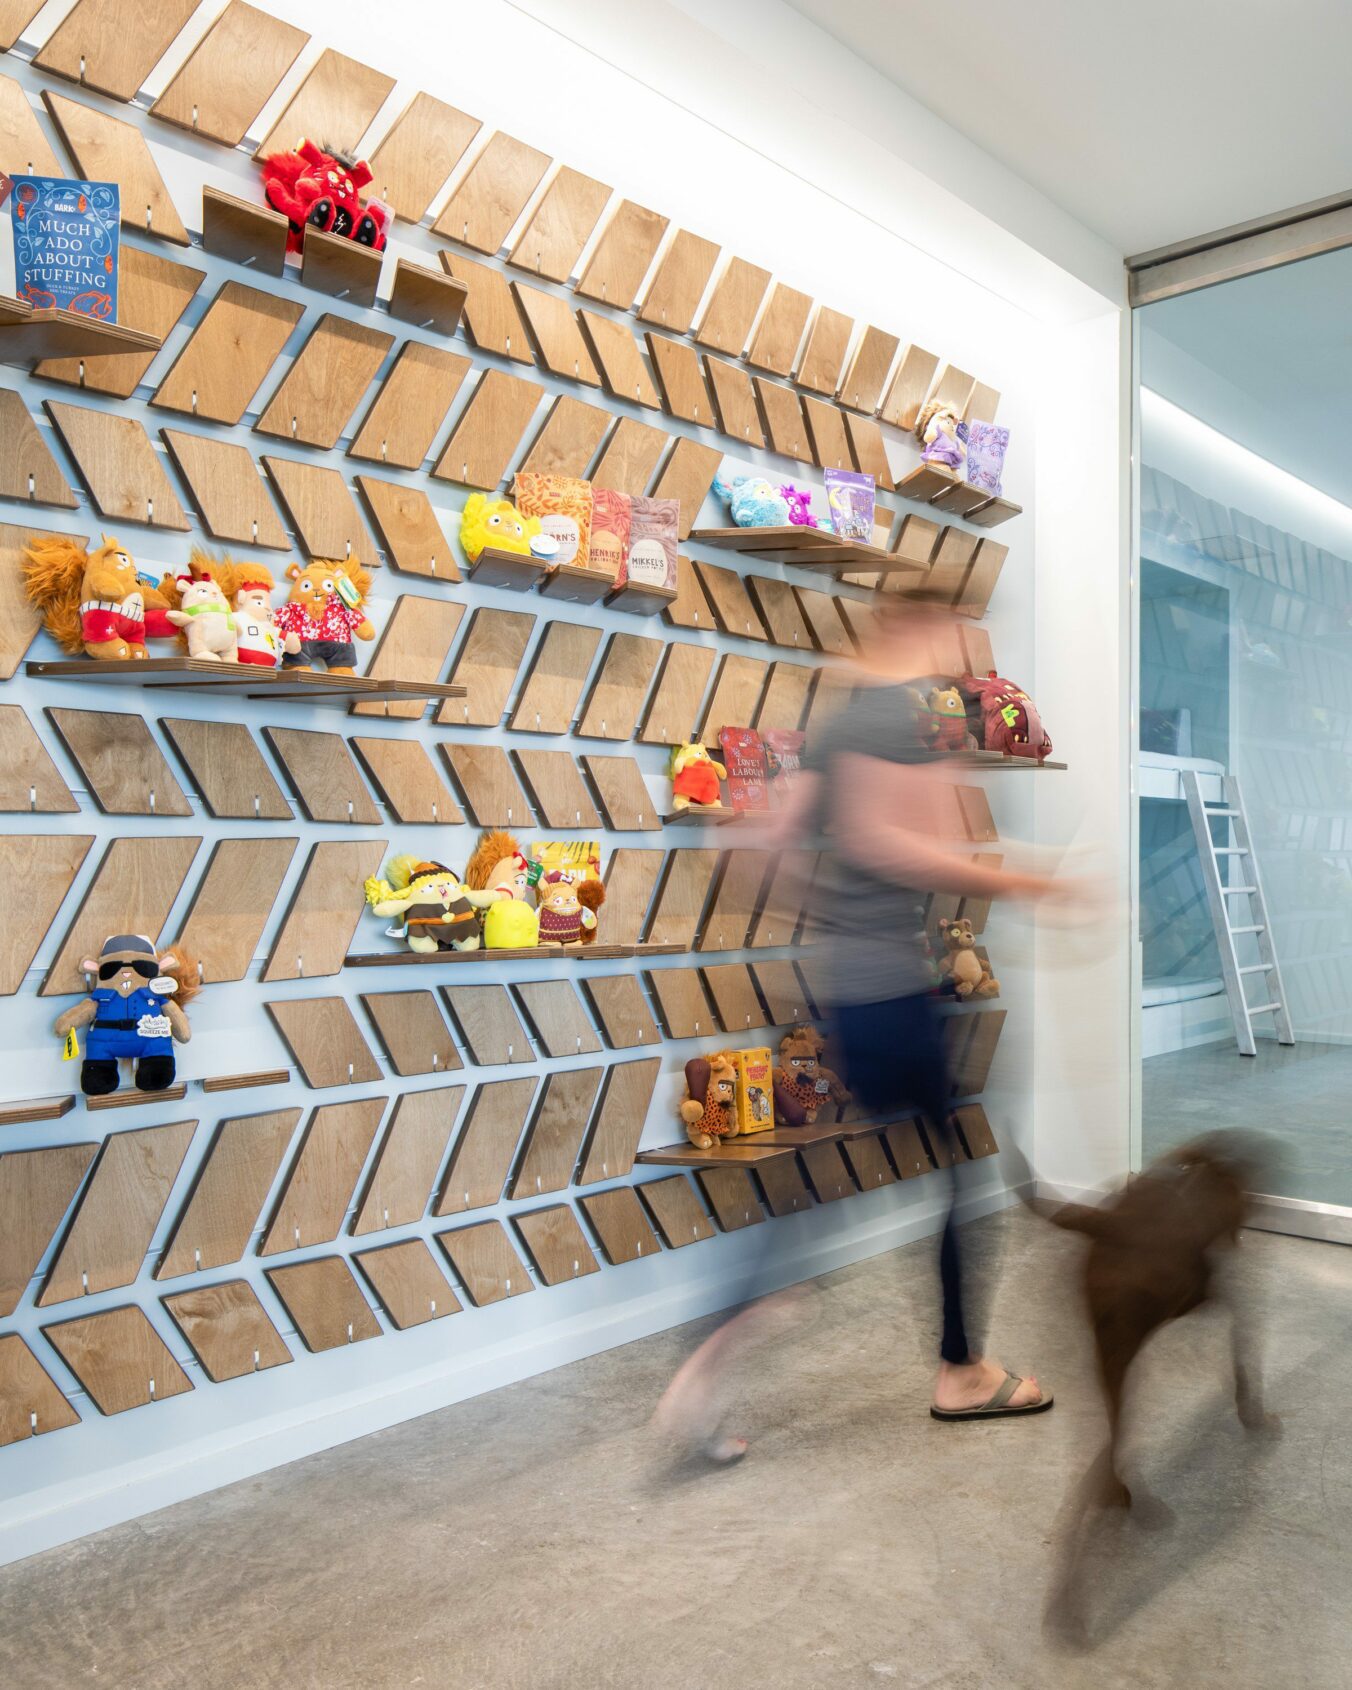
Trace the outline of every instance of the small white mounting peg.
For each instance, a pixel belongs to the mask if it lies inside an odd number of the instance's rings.
[[[31,500],[35,495],[35,477],[31,472],[28,476],[28,495]]]
[[[81,1277],[83,1294],[89,1294],[88,1276],[87,1271],[82,1270]]]
[[[429,1300],[429,1306],[431,1314],[435,1315],[437,1308],[436,1300],[434,1298]]]
[[[78,77],[80,85],[84,85],[86,70],[86,56],[81,52],[79,59],[79,73]]]
[[[293,439],[296,438],[298,430],[298,418],[293,414],[291,421],[291,434]]]
[[[200,1272],[202,1265],[200,1247],[194,1249],[195,1270]]]
[[[156,796],[155,789],[151,789],[149,795],[149,806],[150,814],[154,815],[156,808]]]
[[[383,1209],[383,1216],[384,1222],[387,1227],[389,1226],[389,1210],[386,1205]]]
[[[193,389],[191,395],[191,410],[192,414],[196,415],[198,410],[198,393],[196,389]]]
[[[260,1351],[255,1349],[253,1353],[253,1370],[258,1371],[260,1367],[261,1361]]]
[[[35,786],[30,784],[29,794],[30,802],[30,812],[36,812],[36,790]]]
[[[253,799],[255,819],[261,819],[261,807],[259,795],[255,794]]]
[[[146,214],[145,227],[147,232],[152,231],[152,206],[148,203],[146,207]]]
[[[510,1277],[505,1280],[504,1285],[505,1291],[510,1295],[511,1289],[511,1280]]]
[[[146,501],[147,505],[147,521],[153,524],[154,518],[154,504],[153,497],[148,496]]]
[[[154,1378],[151,1378],[148,1383],[149,1387],[149,1399],[154,1402],[156,1395],[156,1384]]]
[[[353,1342],[354,1338],[353,1323],[348,1323],[347,1328],[347,1335],[349,1343]]]
[[[30,1412],[30,1429],[31,1435],[38,1436],[38,1416],[36,1411]]]
[[[257,519],[252,519],[251,524],[253,542],[257,542],[259,529]]]

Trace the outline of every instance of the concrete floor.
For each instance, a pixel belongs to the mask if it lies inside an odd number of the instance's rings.
[[[799,1328],[748,1357],[735,1385],[736,1423],[756,1440],[742,1467],[672,1481],[644,1423],[663,1382],[708,1322],[633,1344],[326,1453],[0,1572],[0,1682],[10,1690],[283,1690],[518,1690],[696,1690],[890,1685],[982,1690],[1346,1687],[1352,1650],[1352,1450],[1352,1349],[1346,1344],[1352,1250],[1256,1234],[1244,1238],[1241,1273],[1269,1306],[1268,1399],[1286,1420],[1280,1441],[1241,1434],[1224,1389],[1225,1324],[1205,1313],[1164,1332],[1143,1360],[1136,1395],[1135,1472],[1176,1511],[1173,1525],[1153,1531],[1102,1514],[1078,1531],[1068,1497],[1098,1449],[1103,1429],[1073,1287],[1077,1240],[1019,1212],[966,1227],[964,1237],[985,1259],[1004,1258],[991,1347],[1014,1367],[1033,1365],[1058,1398],[1048,1416],[983,1426],[941,1426],[925,1416],[934,1328],[928,1242],[823,1278]]]

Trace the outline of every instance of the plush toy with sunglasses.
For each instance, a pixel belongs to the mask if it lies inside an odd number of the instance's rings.
[[[187,1043],[192,1035],[183,1005],[194,995],[200,982],[195,968],[187,975],[172,950],[159,951],[148,937],[126,934],[109,937],[96,960],[86,957],[80,967],[98,980],[87,997],[59,1017],[53,1030],[67,1041],[67,1056],[78,1054],[77,1029],[87,1028],[80,1089],[88,1096],[103,1096],[117,1091],[120,1081],[119,1061],[133,1063],[135,1087],[144,1092],[164,1091],[174,1082],[176,1069],[172,1042]]]

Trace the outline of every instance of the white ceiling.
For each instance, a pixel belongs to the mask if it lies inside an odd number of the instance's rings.
[[[792,0],[791,5],[1127,256],[1352,188],[1352,125],[1348,116],[1348,66],[1352,61],[1352,6],[1344,0],[1005,0],[980,5],[934,0]]]

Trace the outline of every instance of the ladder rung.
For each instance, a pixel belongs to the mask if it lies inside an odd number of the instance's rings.
[[[1264,925],[1245,925],[1243,926],[1231,927],[1227,930],[1233,935],[1250,934],[1254,934],[1265,931]]]
[[[1238,885],[1236,886],[1223,886],[1222,890],[1224,894],[1228,895],[1251,894],[1256,893],[1258,889],[1256,885]]]
[[[1213,854],[1217,856],[1228,855],[1248,855],[1249,853],[1246,847],[1227,847],[1213,846]]]
[[[1241,975],[1269,972],[1276,968],[1276,964],[1271,964],[1262,963],[1255,965],[1248,965],[1240,968],[1236,971]]]
[[[1238,817],[1241,813],[1237,808],[1214,808],[1209,803],[1205,807],[1205,812],[1208,816],[1223,817]]]
[[[1280,1010],[1284,1007],[1278,1000],[1260,1005],[1246,1005],[1247,1013],[1251,1016]]]

